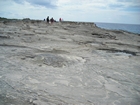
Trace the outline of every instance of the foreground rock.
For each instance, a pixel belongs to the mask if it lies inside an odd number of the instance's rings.
[[[40,21],[15,21],[1,22],[0,25],[0,104],[3,105],[129,105],[140,105],[140,45],[140,36],[136,34],[129,33],[122,31],[100,29],[91,23],[76,23],[72,22],[56,23],[49,25],[44,22]]]

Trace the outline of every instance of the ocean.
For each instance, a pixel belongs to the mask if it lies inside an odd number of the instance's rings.
[[[140,25],[136,24],[125,24],[111,23],[105,23],[95,22],[96,25],[101,28],[108,29],[118,30],[122,30],[134,33],[139,34],[140,34]]]

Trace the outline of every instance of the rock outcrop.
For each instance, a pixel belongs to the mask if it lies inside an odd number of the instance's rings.
[[[140,40],[140,36],[136,34],[129,33],[124,31],[118,31],[101,29],[97,27],[94,23],[78,22],[58,22],[51,24],[47,24],[46,22],[37,20],[18,20],[14,21],[1,21],[0,24],[0,104],[3,105],[129,105],[140,105]]]

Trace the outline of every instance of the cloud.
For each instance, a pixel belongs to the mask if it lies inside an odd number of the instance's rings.
[[[123,8],[125,6],[121,4],[110,4],[109,7],[113,9],[119,8]]]
[[[69,16],[69,19],[79,21],[85,21],[83,20],[90,21],[97,21],[107,22],[124,23],[132,23],[137,21],[137,23],[140,23],[140,20],[138,20],[139,15],[138,15],[140,12],[139,10],[140,2],[139,0],[65,0],[67,1],[62,0],[58,0],[58,8],[63,12],[60,14],[65,14],[62,16],[64,16],[68,19]],[[135,16],[132,16],[133,15]]]
[[[56,4],[57,0],[15,0],[13,1],[20,4],[26,2],[27,2],[31,4],[31,5],[38,6],[43,6],[47,8],[56,8],[58,6]]]
[[[140,12],[140,6],[130,6],[132,7],[127,7],[123,10],[127,11]]]
[[[140,0],[117,0],[117,3],[124,5],[124,7],[131,7],[136,6],[140,7]]]
[[[48,16],[53,17],[57,20],[61,17],[65,20],[76,21],[80,21],[99,22],[103,22],[122,23],[139,23],[140,25],[140,19],[139,21],[140,15],[140,0],[0,0],[0,15],[3,16],[11,18],[26,18],[26,17],[34,19],[40,19],[44,18]]]
[[[34,6],[43,6],[47,8],[56,9],[61,8],[67,10],[71,10],[69,9],[73,10],[76,9],[76,10],[80,9],[78,10],[83,10],[83,11],[88,9],[91,10],[96,8],[105,10],[112,9],[121,9],[125,11],[125,10],[128,11],[133,11],[137,10],[138,11],[140,7],[140,0],[12,0],[15,2],[20,4],[26,2],[27,2]]]

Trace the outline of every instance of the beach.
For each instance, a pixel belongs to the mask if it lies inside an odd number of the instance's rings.
[[[127,32],[123,31],[102,29],[98,27],[94,23],[82,22],[58,22],[51,24],[47,24],[46,22],[39,20],[20,20],[14,21],[0,21],[0,104],[3,105],[140,105],[140,35]]]

